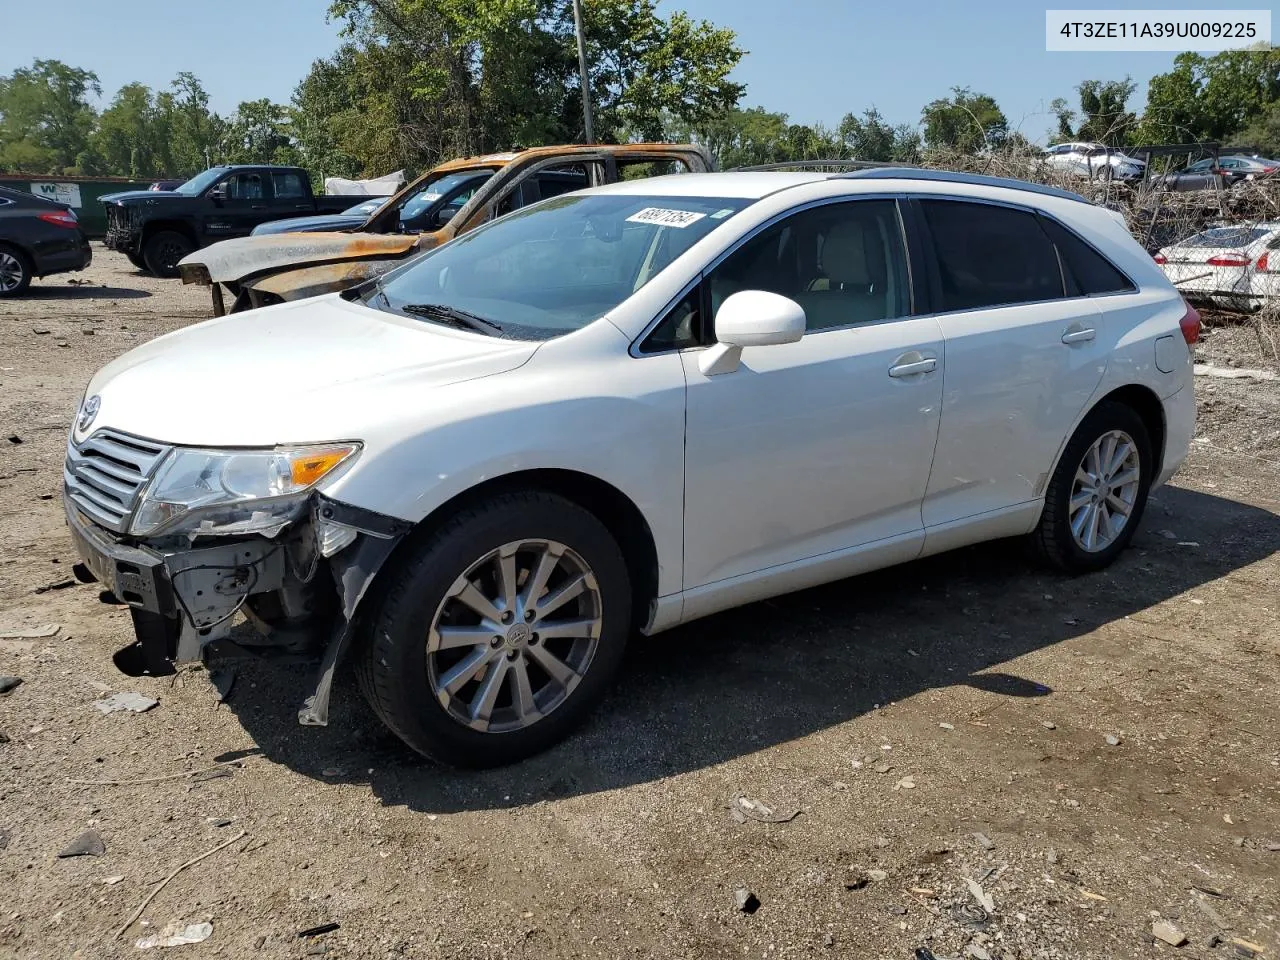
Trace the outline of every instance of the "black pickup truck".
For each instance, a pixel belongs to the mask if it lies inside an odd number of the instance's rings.
[[[340,213],[354,202],[351,196],[314,196],[308,174],[300,167],[264,165],[229,165],[209,168],[171,191],[134,191],[104,195],[101,200],[105,208],[108,226],[104,245],[125,254],[135,266],[165,278],[178,277],[177,262],[194,250],[227,238],[248,236],[255,226],[268,221],[314,214]]]

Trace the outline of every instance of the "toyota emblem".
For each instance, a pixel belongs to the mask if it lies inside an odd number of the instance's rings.
[[[101,403],[101,399],[99,395],[94,395],[85,401],[80,411],[77,422],[78,429],[82,432],[87,430],[93,422],[99,411]]]

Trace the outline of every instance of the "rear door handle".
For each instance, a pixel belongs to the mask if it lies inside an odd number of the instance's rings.
[[[904,362],[900,362],[889,368],[888,373],[891,378],[902,378],[934,371],[937,365],[937,358],[924,358]],[[907,358],[899,358],[904,361]]]
[[[1070,344],[1086,342],[1094,340],[1096,336],[1096,332],[1094,328],[1076,328],[1072,327],[1062,334],[1061,341],[1065,344]]]

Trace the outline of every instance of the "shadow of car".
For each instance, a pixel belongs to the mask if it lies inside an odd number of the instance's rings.
[[[347,770],[339,780],[367,783],[384,803],[432,813],[519,806],[544,800],[612,790],[709,767],[813,734],[928,690],[966,684],[1003,697],[1037,697],[1052,694],[1049,684],[1002,669],[1013,659],[1076,638],[1265,559],[1280,549],[1280,517],[1251,505],[1182,488],[1166,487],[1159,494],[1161,507],[1215,549],[1188,551],[1144,528],[1133,546],[1110,570],[1069,580],[1028,566],[1008,542],[973,547],[743,607],[631,644],[618,686],[581,732],[550,750],[514,766],[479,772],[455,771],[421,760],[371,716],[351,683],[339,687],[332,724],[323,732],[300,733],[295,721],[276,707],[300,699],[306,682],[303,672],[258,660],[238,661],[243,677],[228,705],[269,760],[318,780],[326,767]]]

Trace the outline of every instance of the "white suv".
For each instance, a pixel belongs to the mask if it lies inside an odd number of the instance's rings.
[[[1191,352],[1200,321],[1115,215],[1070,193],[1014,181],[917,170],[876,169],[845,175],[769,173],[692,174],[619,183],[554,198],[499,219],[350,292],[214,319],[152,341],[106,366],[91,381],[70,438],[65,477],[67,519],[87,568],[134,609],[139,648],[151,670],[194,657],[242,611],[275,642],[310,643],[322,661],[300,721],[326,723],[332,675],[349,651],[373,710],[414,749],[456,765],[494,765],[523,757],[558,740],[602,698],[633,632],[652,634],[730,607],[991,538],[1027,536],[1047,562],[1073,574],[1107,566],[1130,541],[1152,487],[1167,480],[1185,458],[1194,425]]]

